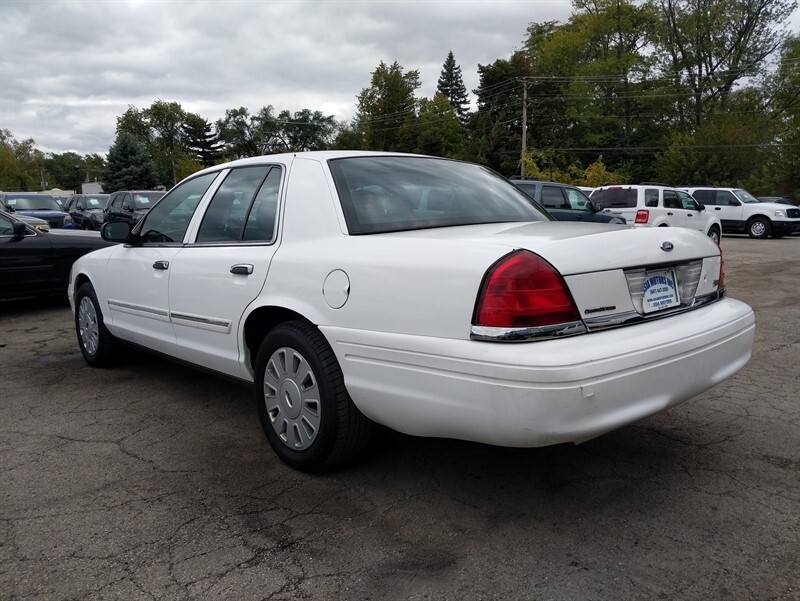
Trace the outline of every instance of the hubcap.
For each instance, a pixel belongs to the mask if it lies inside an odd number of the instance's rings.
[[[765,227],[763,223],[759,221],[760,222],[754,222],[751,226],[751,231],[754,235],[759,236],[763,235],[765,232]]]
[[[99,327],[97,319],[97,314],[94,305],[89,297],[83,297],[79,303],[78,314],[78,321],[79,337],[84,348],[89,355],[94,355],[97,351],[99,340]]]
[[[321,406],[316,378],[309,364],[300,353],[290,347],[282,347],[273,352],[266,366],[264,377],[264,397],[265,407],[273,429],[286,446],[294,450],[301,451],[311,447],[319,431]]]

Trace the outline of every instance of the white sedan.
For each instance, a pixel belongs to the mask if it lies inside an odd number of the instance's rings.
[[[288,465],[311,472],[332,467],[354,457],[365,445],[374,422],[413,435],[454,438],[522,448],[585,441],[689,399],[737,372],[750,359],[755,319],[749,306],[725,296],[721,249],[707,237],[685,228],[635,228],[555,221],[506,180],[485,167],[446,159],[389,153],[321,152],[249,158],[206,169],[179,183],[134,227],[122,222],[105,224],[103,238],[122,243],[84,256],[73,267],[68,292],[83,358],[93,367],[113,364],[118,343],[130,344],[253,384],[261,423],[272,448]]]

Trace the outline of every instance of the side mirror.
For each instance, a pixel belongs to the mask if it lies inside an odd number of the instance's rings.
[[[121,243],[127,242],[131,236],[131,225],[127,222],[122,221],[118,222],[109,222],[104,224],[101,229],[101,235],[102,239],[112,242]]]
[[[705,205],[701,203],[697,203],[698,210],[700,211],[704,211],[705,209]]]
[[[24,237],[27,233],[27,226],[22,222],[18,222],[16,220],[13,224],[13,238],[20,238]]]
[[[134,211],[133,207],[129,205],[125,205],[124,207],[123,205],[123,210],[127,211],[132,213]]]
[[[592,205],[594,209],[595,212],[600,212],[603,210],[604,206],[602,202],[594,202]]]

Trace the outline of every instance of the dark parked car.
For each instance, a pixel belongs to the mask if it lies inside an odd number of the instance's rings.
[[[69,212],[75,224],[76,228],[92,230],[99,230],[105,220],[104,211],[109,201],[110,195],[106,194],[75,194],[70,197],[65,206],[65,210]]]
[[[70,229],[75,227],[71,216],[63,210],[54,198],[46,194],[22,192],[7,192],[0,194],[0,208],[11,213],[17,213],[45,220],[52,229],[61,228]]]
[[[118,191],[111,194],[108,204],[105,210],[105,221],[124,221],[130,223],[131,225],[136,224],[165,193],[164,191],[131,191]]]
[[[59,229],[48,232],[38,230],[10,213],[0,210],[0,300],[6,300],[39,296],[66,295],[69,272],[74,261],[81,256],[96,249],[111,245],[100,237],[99,233]]]
[[[626,220],[623,217],[602,213],[602,204],[594,203],[577,187],[561,183],[538,180],[512,178],[511,182],[541,205],[558,221],[581,221],[620,224],[625,224]]]

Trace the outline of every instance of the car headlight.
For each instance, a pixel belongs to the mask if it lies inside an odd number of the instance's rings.
[[[785,217],[785,211],[781,209],[777,209],[779,210],[775,210],[774,215],[777,217]]]
[[[48,224],[36,224],[33,226],[35,230],[45,232],[49,232],[50,228]]]

